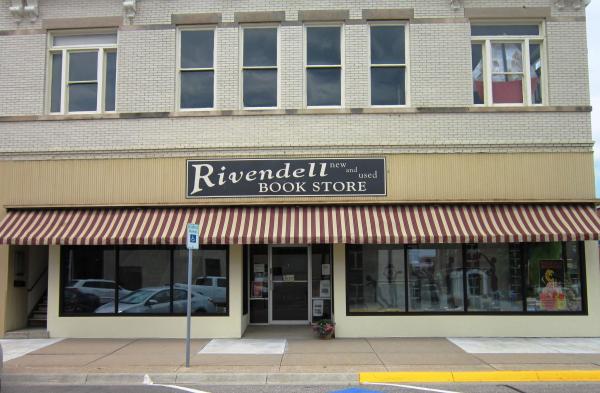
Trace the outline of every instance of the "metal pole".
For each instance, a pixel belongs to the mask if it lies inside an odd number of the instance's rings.
[[[188,251],[188,269],[187,292],[187,322],[186,345],[186,368],[190,368],[190,352],[191,330],[191,299],[192,277],[192,251],[190,248]]]

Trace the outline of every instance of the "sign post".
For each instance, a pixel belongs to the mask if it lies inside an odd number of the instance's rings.
[[[191,333],[191,305],[192,297],[191,293],[192,287],[192,250],[196,250],[199,249],[199,225],[195,224],[187,224],[187,237],[188,261],[187,293],[187,322],[186,345],[186,368],[189,368],[190,364],[190,355]]]

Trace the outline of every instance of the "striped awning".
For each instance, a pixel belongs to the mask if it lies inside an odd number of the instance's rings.
[[[25,245],[138,245],[185,244],[186,223],[199,223],[201,244],[306,244],[329,243],[371,244],[537,242],[583,240],[599,240],[600,222],[594,206],[584,205],[378,205],[372,206],[305,206],[158,208],[11,210],[0,224],[0,244]]]

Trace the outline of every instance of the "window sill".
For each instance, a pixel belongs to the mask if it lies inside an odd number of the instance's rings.
[[[296,115],[328,115],[361,114],[446,113],[526,113],[531,112],[535,113],[552,112],[591,112],[592,106],[460,106],[456,107],[391,107],[381,108],[377,107],[357,108],[317,108],[295,109],[229,110],[199,110],[193,111],[157,112],[109,113],[48,115],[34,115],[0,116],[0,122],[56,121],[75,120],[120,119],[168,118],[191,117],[247,116]]]

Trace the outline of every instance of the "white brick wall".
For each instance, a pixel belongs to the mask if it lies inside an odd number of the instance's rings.
[[[471,67],[470,30],[470,25],[463,23],[438,23],[434,24],[411,24],[410,29],[410,73],[412,106],[464,106],[471,105],[473,101]]]
[[[175,110],[176,41],[176,31],[172,30],[154,30],[120,31],[118,39],[117,112],[166,112]]]
[[[46,35],[0,36],[0,115],[27,115],[43,113],[46,71]]]
[[[284,147],[293,153],[331,149],[342,151],[348,146],[366,151],[420,149],[426,151],[471,151],[512,149],[589,150],[591,141],[590,113],[499,113],[453,114],[401,113],[385,115],[268,115],[132,120],[109,120],[49,122],[0,122],[0,152],[57,150],[166,149],[251,149]],[[409,27],[409,77],[411,105],[417,107],[464,107],[472,104],[470,37],[469,23],[412,23]],[[117,111],[122,112],[170,112],[176,108],[176,29],[168,26],[147,27],[141,30],[121,29],[119,33]],[[299,9],[348,9],[352,19],[360,19],[364,8],[415,8],[416,18],[448,18],[465,16],[462,10],[451,11],[448,0],[342,0],[334,2],[311,0],[284,2],[269,0],[249,0],[241,2],[225,2],[218,0],[142,0],[134,24],[170,24],[172,13],[221,12],[224,22],[232,22],[236,11],[285,11],[287,20],[297,20]],[[0,35],[0,116],[44,114],[46,66],[46,36],[42,34],[28,35]],[[549,105],[589,105],[588,73],[584,22],[552,20],[547,23],[548,77]],[[368,25],[349,23],[344,26],[345,107],[362,108],[369,106],[369,74]],[[280,28],[280,108],[301,109],[304,101],[303,26],[283,24]],[[216,59],[216,108],[222,110],[238,110],[240,105],[239,27],[226,26],[217,28]],[[122,0],[54,0],[40,2],[41,18],[122,15]],[[465,7],[548,6],[554,3],[550,0],[464,0]],[[0,0],[0,29],[24,29],[41,26],[40,21],[17,24],[8,12],[9,0]],[[553,16],[583,16],[583,11],[559,11],[553,7]]]
[[[277,115],[226,116],[185,118],[134,119],[86,121],[0,122],[0,134],[4,135],[0,150],[0,155],[11,152],[145,150],[183,149],[208,151],[216,154],[222,149],[234,150],[243,155],[263,149],[273,149],[290,154],[307,151],[331,153],[348,149],[368,151],[465,151],[507,151],[518,147],[538,151],[590,151],[590,113],[548,113],[543,116],[533,113],[450,113],[428,114],[413,114],[298,115],[291,116]]]

